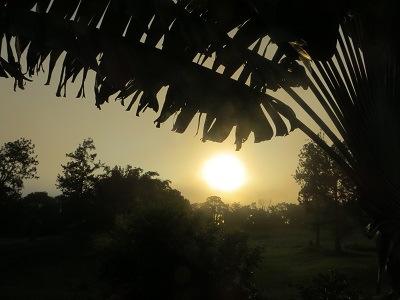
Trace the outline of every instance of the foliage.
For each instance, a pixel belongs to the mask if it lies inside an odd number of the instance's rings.
[[[299,202],[315,205],[315,203],[320,203],[327,200],[331,192],[330,190],[333,180],[332,160],[326,155],[322,149],[318,147],[315,143],[311,142],[305,144],[301,150],[299,156],[299,162],[294,177],[296,181],[300,184],[301,188],[299,192]]]
[[[134,212],[141,203],[150,199],[153,201],[160,199],[170,200],[173,199],[179,199],[184,200],[179,191],[172,189],[168,180],[159,180],[158,173],[150,171],[145,172],[140,168],[128,166],[124,168],[117,166],[111,169],[107,168],[106,173],[94,184],[93,203],[93,208],[91,212],[91,219],[96,229],[108,228],[113,225],[117,216],[124,215],[128,215]]]
[[[220,226],[224,224],[225,220],[227,214],[229,209],[229,205],[225,204],[220,197],[216,196],[209,196],[204,203],[201,203],[195,207],[206,216],[208,217],[210,222],[214,223],[215,225]]]
[[[1,240],[2,270],[0,275],[1,283],[1,299],[108,299],[102,294],[107,285],[96,277],[98,270],[96,262],[96,254],[87,242],[91,240],[86,237],[77,240],[75,236],[66,236],[55,235],[41,238],[32,243],[27,239],[15,239]],[[359,255],[333,256],[326,252],[300,251],[298,245],[303,245],[307,243],[309,231],[298,228],[288,228],[288,230],[270,230],[256,240],[250,237],[250,245],[262,245],[264,258],[257,269],[255,276],[257,288],[260,294],[266,295],[266,299],[295,300],[301,299],[295,283],[306,283],[319,273],[324,273],[330,268],[335,267],[352,279],[351,283],[364,293],[373,295],[375,291],[375,272],[376,258],[372,250],[366,251],[360,250]],[[356,235],[352,241],[372,246],[371,242],[361,235]],[[327,237],[328,243],[331,237]]]
[[[37,168],[38,163],[37,159],[37,155],[35,155],[35,146],[30,139],[21,138],[12,142],[6,142],[0,149],[0,198],[13,195],[19,196],[23,187],[24,180],[37,178]]]
[[[198,203],[192,204],[193,209],[198,212],[201,217],[205,220],[211,222],[229,232],[233,232],[238,231],[250,233],[261,233],[275,228],[284,227],[288,227],[303,226],[307,219],[303,208],[296,204],[282,203],[266,206],[258,206],[254,203],[247,205],[242,205],[238,203],[228,204],[224,203],[220,197],[214,196],[209,196],[204,203]]]
[[[60,204],[55,198],[51,197],[45,192],[33,192],[24,197],[8,199],[2,206],[0,212],[0,232],[2,236],[17,237],[27,237],[34,238],[41,236],[52,234],[59,234],[62,230],[62,220],[60,212]]]
[[[300,287],[300,294],[303,300],[319,300],[323,299],[330,300],[357,300],[368,299],[361,296],[356,290],[351,287],[351,285],[345,275],[344,275],[333,270],[326,274],[320,274],[312,280],[312,283],[308,286],[304,287]]]
[[[292,122],[291,111],[284,103],[265,94],[266,89],[275,90],[281,85],[292,87],[307,87],[304,69],[296,60],[299,55],[290,47],[288,37],[301,39],[305,33],[310,39],[315,30],[309,21],[300,34],[294,24],[285,28],[292,33],[288,35],[277,29],[269,33],[272,40],[286,45],[271,59],[257,53],[264,51],[262,41],[269,30],[282,22],[282,18],[268,18],[269,25],[260,27],[266,19],[259,19],[257,11],[269,12],[279,9],[279,4],[260,1],[256,5],[240,1],[229,2],[230,9],[226,9],[227,2],[210,3],[202,1],[191,2],[185,1],[136,1],[132,3],[121,0],[113,1],[109,7],[107,1],[86,0],[82,2],[54,3],[47,8],[44,4],[19,0],[7,1],[1,9],[4,15],[18,15],[20,22],[14,22],[8,18],[1,18],[0,22],[4,22],[6,34],[18,35],[17,43],[7,40],[7,46],[19,49],[17,56],[11,55],[0,62],[0,73],[15,78],[15,87],[23,88],[26,77],[21,71],[20,55],[26,50],[28,75],[32,76],[39,67],[43,67],[44,58],[49,56],[48,79],[49,84],[56,62],[64,51],[68,54],[64,59],[56,96],[66,95],[66,89],[69,79],[75,79],[80,72],[84,74],[78,97],[85,96],[84,84],[88,70],[96,71],[94,86],[97,107],[103,105],[113,94],[118,93],[117,99],[123,103],[130,97],[127,111],[138,101],[137,115],[147,109],[160,110],[157,94],[163,86],[168,86],[168,92],[159,116],[155,122],[159,126],[177,112],[177,118],[172,130],[183,133],[198,111],[207,115],[203,128],[203,140],[224,141],[236,125],[236,143],[238,150],[253,131],[257,142],[270,139],[274,136],[284,136],[296,128],[296,123]],[[332,7],[328,10],[317,2],[315,4],[329,14],[319,21],[330,28],[327,19],[336,23],[342,8]],[[326,46],[334,44],[335,36],[332,31],[327,40],[313,37],[313,41]],[[300,9],[303,14],[311,15],[303,6],[291,8],[291,14],[295,17]],[[311,44],[306,47],[316,55],[326,56],[315,45]],[[217,58],[209,69],[204,66],[205,60],[213,55]],[[231,77],[243,65],[243,73],[237,80]],[[231,39],[227,33],[233,29],[239,30],[239,34]],[[290,126],[283,121],[284,117],[290,118]],[[53,28],[52,33],[45,32],[45,27]],[[135,26],[129,26],[130,19],[135,20]],[[252,50],[248,49],[255,41],[256,45]],[[223,72],[216,72],[220,67],[224,67]],[[264,111],[272,118],[266,119]],[[29,42],[34,43],[35,47],[29,47]],[[146,32],[146,40],[140,40]],[[248,79],[250,87],[245,84]],[[27,31],[31,27],[37,29]]]
[[[358,197],[356,186],[352,181],[339,167],[336,163],[326,152],[313,142],[308,142],[302,148],[299,155],[299,162],[294,177],[296,181],[300,184],[300,189],[298,197],[298,201],[306,207],[314,216],[313,226],[316,231],[316,243],[319,247],[319,233],[321,226],[325,225],[334,224],[332,229],[336,238],[336,250],[341,251],[341,241],[345,235],[350,233],[351,228],[355,226],[349,214],[353,213]]]
[[[97,242],[103,262],[105,278],[112,282],[112,290],[122,299],[141,298],[151,299],[158,298],[181,299],[255,299],[256,293],[254,282],[254,270],[259,261],[259,251],[248,247],[246,236],[238,234],[226,234],[217,224],[205,222],[194,212],[188,202],[178,197],[168,199],[145,199],[131,214],[120,217],[116,225],[110,233],[102,236]]]
[[[57,200],[47,194],[47,192],[35,192],[27,195],[20,200],[21,211],[21,215],[18,221],[21,233],[25,234],[33,238],[38,236],[59,233],[61,228],[60,206]]]
[[[66,165],[62,165],[62,174],[57,175],[57,188],[61,190],[64,196],[81,199],[91,194],[95,183],[98,178],[98,174],[95,173],[105,166],[98,160],[96,160],[97,155],[95,152],[95,146],[93,141],[91,138],[87,138],[80,144],[78,146],[74,152],[68,153],[66,155],[69,160]]]
[[[91,226],[91,222],[93,211],[93,200],[95,183],[100,179],[102,175],[101,171],[104,169],[104,165],[98,160],[94,143],[91,138],[86,138],[74,151],[65,155],[69,160],[65,165],[61,165],[63,173],[59,174],[58,173],[56,187],[63,192],[59,199],[61,200],[63,224],[71,230],[89,230]]]
[[[38,178],[37,175],[37,169],[38,161],[34,151],[35,146],[30,139],[21,138],[11,142],[6,142],[0,149],[0,233],[5,234],[13,234],[20,233],[19,224],[15,222],[20,219],[21,209],[18,201],[21,196],[21,192],[25,180]]]
[[[249,227],[252,218],[253,210],[250,205],[242,205],[238,203],[234,203],[227,206],[229,207],[224,216],[224,229],[229,232],[241,231],[249,233]]]
[[[337,204],[342,204],[356,201],[358,196],[355,184],[340,168],[334,160],[322,149],[315,143],[311,141],[304,145],[299,154],[299,162],[294,177],[301,187],[299,194],[299,203],[309,203],[313,202],[334,200]]]

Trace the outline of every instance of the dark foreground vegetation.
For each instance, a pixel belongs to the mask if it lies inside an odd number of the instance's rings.
[[[1,239],[1,282],[0,287],[2,299],[134,299],[134,297],[124,297],[128,292],[122,286],[117,290],[113,288],[110,281],[102,278],[104,257],[97,252],[94,241],[87,236],[66,235],[39,237],[33,241],[26,238],[20,239]],[[322,274],[326,276],[330,275],[330,270],[335,270],[340,274],[344,274],[351,290],[366,295],[375,295],[376,277],[376,257],[373,244],[360,235],[355,235],[346,244],[345,253],[338,255],[330,250],[333,241],[328,234],[324,235],[322,250],[308,247],[308,241],[311,236],[307,229],[297,229],[284,227],[279,229],[268,228],[265,235],[254,236],[249,238],[250,247],[258,246],[262,247],[261,254],[263,258],[255,270],[255,287],[258,291],[258,295],[267,299],[364,299],[362,298],[341,298],[301,297],[304,288],[322,288],[324,283],[313,284],[312,280]],[[156,252],[155,261],[171,258],[160,249],[154,249],[148,254]],[[187,276],[183,270],[177,273],[178,279]],[[155,284],[159,274],[155,271],[154,280],[149,283]],[[150,287],[149,292],[153,292],[158,288],[154,285]],[[143,259],[143,264],[150,258],[147,254]],[[220,297],[219,299],[237,299]],[[174,299],[191,299],[183,297]]]
[[[375,293],[375,277],[376,261],[374,244],[365,237],[362,228],[364,216],[356,214],[353,208],[357,195],[345,179],[337,173],[335,167],[308,144],[303,150],[295,177],[302,186],[299,205],[284,203],[269,206],[263,201],[249,205],[226,204],[218,196],[211,196],[204,202],[192,204],[170,185],[169,181],[159,179],[158,174],[130,166],[113,168],[106,166],[97,159],[92,139],[84,140],[75,151],[67,154],[68,159],[57,179],[57,186],[63,194],[53,198],[44,192],[31,193],[22,198],[21,191],[24,179],[35,178],[37,161],[32,142],[22,139],[15,142],[7,143],[2,147],[1,181],[0,295],[0,299],[302,299],[306,300],[329,299],[367,299]],[[323,168],[324,172],[310,172],[316,165]]]

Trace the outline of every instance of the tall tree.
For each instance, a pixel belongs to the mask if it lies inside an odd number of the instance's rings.
[[[346,176],[336,163],[326,152],[313,142],[308,142],[302,148],[299,155],[299,163],[293,178],[299,183],[301,188],[298,197],[299,202],[307,207],[312,213],[314,217],[313,224],[316,234],[316,245],[320,247],[320,234],[322,225],[332,222],[334,226],[335,250],[342,251],[341,241],[345,233],[345,229],[349,229],[349,224],[345,220],[345,216],[344,212],[347,205],[355,202],[357,198],[357,194],[355,185],[348,176]],[[334,212],[332,219],[332,208]]]
[[[199,204],[199,207],[202,212],[205,213],[208,218],[210,218],[211,222],[215,224],[216,225],[220,226],[224,224],[226,215],[229,209],[229,205],[225,204],[220,197],[216,196],[209,196],[204,203]]]
[[[15,195],[20,195],[25,180],[38,178],[37,173],[37,166],[38,164],[37,155],[35,155],[35,146],[30,139],[21,138],[11,142],[6,142],[0,149],[0,197]]]
[[[95,152],[95,146],[93,141],[91,138],[87,138],[76,148],[74,152],[68,153],[65,155],[70,160],[64,165],[62,165],[62,173],[57,176],[57,188],[61,190],[64,196],[79,199],[83,199],[88,196],[93,192],[94,185],[99,176],[99,171],[105,166],[97,159],[97,155]]]

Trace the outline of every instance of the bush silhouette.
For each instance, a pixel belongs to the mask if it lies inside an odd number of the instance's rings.
[[[253,281],[253,272],[261,258],[258,249],[250,249],[247,244],[247,238],[240,234],[227,234],[214,223],[207,223],[193,211],[188,201],[177,198],[165,199],[149,199],[138,205],[132,214],[120,217],[113,230],[109,233],[98,238],[97,244],[103,258],[103,277],[110,282],[114,296],[120,299],[253,299],[257,296]]]
[[[331,300],[366,300],[370,298],[365,298],[357,291],[352,287],[347,278],[344,274],[339,273],[333,270],[328,273],[324,274],[320,274],[312,280],[311,284],[304,287],[300,287],[300,291],[301,299],[306,300],[318,300],[322,299]]]

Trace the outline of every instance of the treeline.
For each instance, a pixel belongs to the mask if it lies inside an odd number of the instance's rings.
[[[175,200],[184,203],[189,203],[180,192],[170,187],[170,181],[160,179],[158,173],[150,171],[146,172],[140,168],[129,166],[124,167],[118,166],[108,167],[97,158],[96,148],[92,139],[85,139],[73,152],[65,154],[68,160],[57,177],[57,187],[62,192],[59,196],[51,197],[45,192],[35,192],[22,197],[23,180],[37,178],[37,157],[34,152],[34,144],[29,140],[21,138],[17,141],[6,143],[0,148],[0,233],[4,236],[29,236],[33,238],[37,236],[77,231],[82,232],[100,232],[112,227],[120,216],[132,214],[144,202],[150,202],[156,199]],[[341,252],[343,239],[359,226],[361,217],[356,206],[358,196],[355,188],[328,157],[314,144],[307,143],[300,153],[299,165],[294,176],[301,186],[299,197],[300,205],[285,203],[268,205],[264,202],[242,205],[238,203],[226,204],[218,196],[211,196],[203,203],[195,203],[191,205],[203,219],[212,222],[230,232],[240,231],[252,234],[262,233],[272,228],[281,226],[306,227],[315,232],[315,239],[309,243],[320,246],[321,228],[334,236],[336,250]]]
[[[72,152],[66,154],[68,160],[66,164],[62,166],[62,171],[57,177],[57,187],[62,193],[55,197],[51,197],[45,192],[34,192],[22,197],[21,192],[24,180],[28,179],[37,178],[36,167],[38,163],[32,142],[23,138],[14,142],[3,145],[1,152],[4,158],[3,162],[8,161],[14,164],[2,169],[14,169],[2,183],[1,206],[0,212],[2,224],[0,230],[3,236],[29,236],[33,238],[37,236],[77,231],[82,232],[100,232],[112,227],[118,217],[132,214],[144,202],[150,202],[158,200],[190,203],[176,190],[171,188],[170,181],[158,179],[159,174],[151,171],[145,172],[141,168],[129,166],[123,167],[118,166],[110,167],[105,165],[98,160],[94,143],[92,139],[86,139]],[[262,232],[272,226],[289,225],[299,225],[304,222],[304,211],[299,205],[283,203],[275,205],[256,204],[242,205],[238,203],[228,204],[224,203],[222,199],[216,196],[211,196],[203,203],[195,203],[190,206],[206,221],[213,223],[229,231]],[[18,181],[18,185],[11,184]],[[17,153],[21,156],[15,157]]]
[[[93,232],[101,231],[112,226],[117,216],[132,213],[141,202],[162,199],[166,201],[174,199],[183,203],[189,203],[179,191],[172,189],[169,181],[159,179],[156,172],[145,172],[140,168],[130,166],[122,167],[118,166],[112,167],[106,166],[98,160],[94,143],[92,139],[86,139],[72,152],[66,154],[68,160],[66,164],[62,166],[62,171],[57,177],[57,187],[62,193],[55,197],[51,197],[45,192],[35,192],[23,197],[21,193],[24,180],[38,178],[36,167],[38,163],[33,143],[29,140],[23,138],[13,142],[5,143],[0,150],[0,207],[1,223],[0,230],[2,235],[19,236],[29,235],[33,236],[60,233],[68,231]]]
[[[303,207],[295,204],[287,203],[280,203],[273,205],[258,204],[254,202],[249,205],[242,205],[238,203],[228,204],[223,202],[221,198],[217,196],[209,196],[204,203],[196,203],[192,205],[195,210],[198,210],[199,214],[210,221],[224,228],[229,231],[242,231],[248,233],[260,234],[264,233],[268,230],[280,227],[286,227],[291,226],[296,227],[306,225],[306,213]]]

